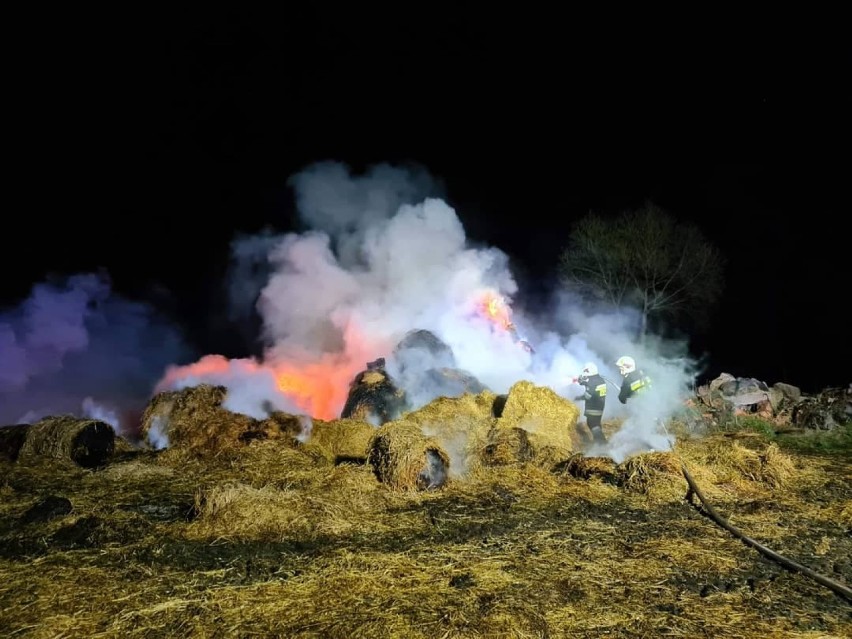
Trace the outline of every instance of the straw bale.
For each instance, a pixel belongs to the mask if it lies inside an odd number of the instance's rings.
[[[346,418],[330,421],[314,420],[307,443],[326,449],[328,453],[327,457],[334,463],[352,462],[357,463],[366,463],[368,453],[371,440],[376,432],[376,427],[366,422],[355,419]]]
[[[457,365],[451,348],[433,333],[427,330],[416,329],[408,332],[395,347],[392,355],[400,371],[404,371],[408,368],[421,366],[425,357],[434,368],[452,368]]]
[[[417,424],[403,420],[386,423],[378,429],[371,443],[368,459],[378,480],[396,490],[421,490],[440,487],[445,483],[450,463],[449,455],[435,438],[425,436]]]
[[[241,437],[242,442],[252,439],[281,439],[295,444],[299,438],[303,437],[309,424],[305,416],[292,414],[280,411],[275,411],[270,414],[268,418],[261,420],[255,429],[244,433]]]
[[[560,396],[547,386],[537,386],[525,380],[514,384],[509,391],[499,419],[500,425],[522,428],[533,434],[541,435],[556,444],[576,451],[581,445],[582,439],[578,426],[580,411],[574,403]]]
[[[409,388],[413,385],[419,385],[430,390],[430,394],[434,397],[444,396],[449,397],[456,397],[468,393],[477,394],[487,390],[486,386],[479,381],[475,376],[466,371],[455,368],[444,367],[427,369],[421,374],[410,380]]]
[[[12,462],[17,460],[21,449],[24,443],[30,424],[19,424],[0,427],[0,459]]]
[[[227,391],[226,387],[203,384],[178,391],[167,391],[159,393],[151,399],[143,414],[141,431],[143,438],[156,448],[173,447],[185,448],[199,454],[215,454],[227,448],[256,439],[271,439],[282,438],[292,440],[304,417],[275,413],[265,420],[256,420],[246,415],[232,412],[222,407]]]
[[[111,425],[103,421],[79,418],[69,415],[61,415],[44,418],[27,429],[26,436],[19,452],[18,461],[31,460],[38,458],[48,458],[71,461],[80,466],[87,468],[102,466],[113,455],[115,443],[115,431]]]
[[[383,424],[397,417],[405,404],[404,392],[396,387],[388,374],[382,368],[374,368],[359,372],[351,383],[346,402],[341,413],[341,418],[350,418],[379,425]]]
[[[527,381],[520,381],[513,385],[504,401],[499,396],[495,401],[495,410],[498,415],[496,426],[490,431],[488,444],[484,450],[484,463],[502,465],[518,462],[531,462],[544,466],[552,466],[568,459],[582,445],[582,437],[578,427],[579,410],[575,404],[561,397],[548,387],[537,386]]]
[[[463,475],[475,466],[481,463],[484,447],[488,444],[488,434],[496,420],[493,414],[493,406],[496,395],[488,390],[477,394],[465,394],[459,397],[439,397],[428,404],[414,411],[407,413],[398,421],[416,425],[426,437],[433,437],[447,453],[450,459],[450,477],[458,477]]]

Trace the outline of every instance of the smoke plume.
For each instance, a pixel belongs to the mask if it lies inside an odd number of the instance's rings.
[[[396,344],[412,329],[429,330],[450,349],[453,366],[497,393],[505,393],[516,381],[527,379],[573,399],[582,389],[567,382],[591,360],[611,382],[605,418],[625,417],[624,429],[609,443],[606,453],[619,457],[650,448],[665,449],[669,444],[658,424],[681,407],[692,374],[681,344],[636,344],[637,317],[600,308],[590,309],[564,293],[554,297],[549,308],[528,311],[514,301],[522,296],[506,255],[500,248],[477,246],[467,238],[458,213],[441,196],[441,184],[424,171],[379,165],[358,176],[341,163],[326,162],[310,166],[290,179],[304,232],[237,238],[232,245],[233,275],[230,288],[244,315],[247,302],[253,302],[261,320],[264,346],[262,359],[230,360],[213,355],[186,367],[172,367],[157,388],[161,390],[209,381],[229,387],[227,407],[256,417],[273,408],[328,419],[339,417],[352,377],[376,357],[389,357],[387,368],[417,406],[446,391],[440,379],[421,374],[436,367],[436,354],[426,349],[408,351],[404,365],[390,357]],[[650,397],[621,406],[616,397],[621,380],[613,362],[622,354],[632,355],[655,382]],[[535,348],[523,348],[524,339]],[[446,366],[445,353],[438,358]]]
[[[109,423],[121,434],[132,438],[138,428],[138,416],[148,400],[152,389],[168,364],[185,358],[188,352],[177,329],[161,318],[148,306],[113,295],[108,278],[100,274],[81,274],[62,279],[39,283],[32,288],[30,296],[16,308],[5,310],[0,316],[0,424],[31,423],[47,415],[66,414],[100,419]]]

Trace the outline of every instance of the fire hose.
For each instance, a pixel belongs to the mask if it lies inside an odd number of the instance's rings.
[[[716,512],[706,499],[690,474],[683,461],[681,459],[681,466],[683,474],[689,486],[685,499],[692,505],[699,508],[692,500],[693,495],[697,496],[706,513],[713,521],[748,545],[754,548],[764,555],[788,569],[798,572],[810,578],[852,602],[852,588],[833,580],[775,552],[747,536]]]
[[[852,603],[852,588],[834,580],[775,552],[746,535],[720,515],[710,504],[689,472],[684,461],[675,453],[681,465],[681,469],[689,487],[684,499],[700,512],[700,508],[692,499],[693,495],[697,496],[705,512],[713,521],[736,537],[768,558],[788,569],[803,574],[848,600]],[[669,435],[665,425],[661,422],[664,431]]]

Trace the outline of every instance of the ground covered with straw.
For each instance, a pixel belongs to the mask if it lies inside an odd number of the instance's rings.
[[[205,458],[177,449],[138,452],[119,446],[110,464],[93,470],[51,459],[0,463],[0,635],[7,637],[421,637],[431,639],[458,637],[852,637],[852,604],[830,590],[767,559],[709,520],[683,499],[688,487],[678,469],[682,460],[718,512],[751,537],[783,555],[846,584],[852,581],[852,461],[847,457],[787,452],[759,435],[681,437],[673,451],[637,456],[617,465],[604,458],[573,457],[550,468],[525,462],[479,465],[434,491],[400,490],[379,481],[368,463],[339,463],[276,440],[257,441]]]

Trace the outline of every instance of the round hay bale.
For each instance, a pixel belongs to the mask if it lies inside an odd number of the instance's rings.
[[[320,447],[328,451],[331,461],[335,464],[351,462],[361,464],[366,463],[371,441],[376,432],[376,427],[366,422],[353,419],[341,419],[329,421],[314,420],[310,436],[307,440],[307,444]]]
[[[68,415],[63,415],[45,418],[30,426],[19,452],[18,461],[46,458],[69,460],[85,468],[94,468],[104,465],[113,454],[115,445],[115,431],[111,425],[99,420],[83,419]]]
[[[433,333],[427,330],[415,329],[407,333],[394,348],[392,356],[400,372],[413,368],[421,370],[447,368],[453,368],[457,365],[453,353],[450,347]]]
[[[420,408],[404,415],[395,422],[415,425],[424,436],[434,438],[447,453],[450,459],[450,477],[458,477],[465,474],[481,462],[483,448],[488,444],[488,434],[495,422],[491,412],[495,395],[487,390],[479,394],[466,394],[459,397],[440,397]]]
[[[203,384],[178,391],[162,391],[150,401],[143,414],[141,432],[145,441],[154,448],[179,447],[198,454],[214,454],[236,445],[241,445],[255,439],[263,439],[279,436],[282,430],[280,417],[259,421],[245,415],[232,412],[221,406],[228,392],[226,387]]]
[[[444,485],[448,475],[450,460],[448,455],[434,438],[424,436],[417,424],[401,421],[386,423],[377,430],[371,442],[368,459],[377,479],[384,484],[396,490],[422,490],[438,488]]]
[[[403,391],[397,388],[387,373],[383,368],[370,368],[357,374],[351,383],[346,402],[341,413],[341,418],[349,418],[377,425],[383,424],[394,419],[399,415],[405,404],[405,397]]]
[[[0,458],[14,463],[18,458],[21,449],[24,443],[30,424],[19,424],[0,427]]]
[[[554,469],[555,473],[569,475],[577,479],[586,480],[597,478],[606,483],[617,485],[617,465],[610,457],[587,457],[581,454],[575,454],[565,461],[558,464]]]

